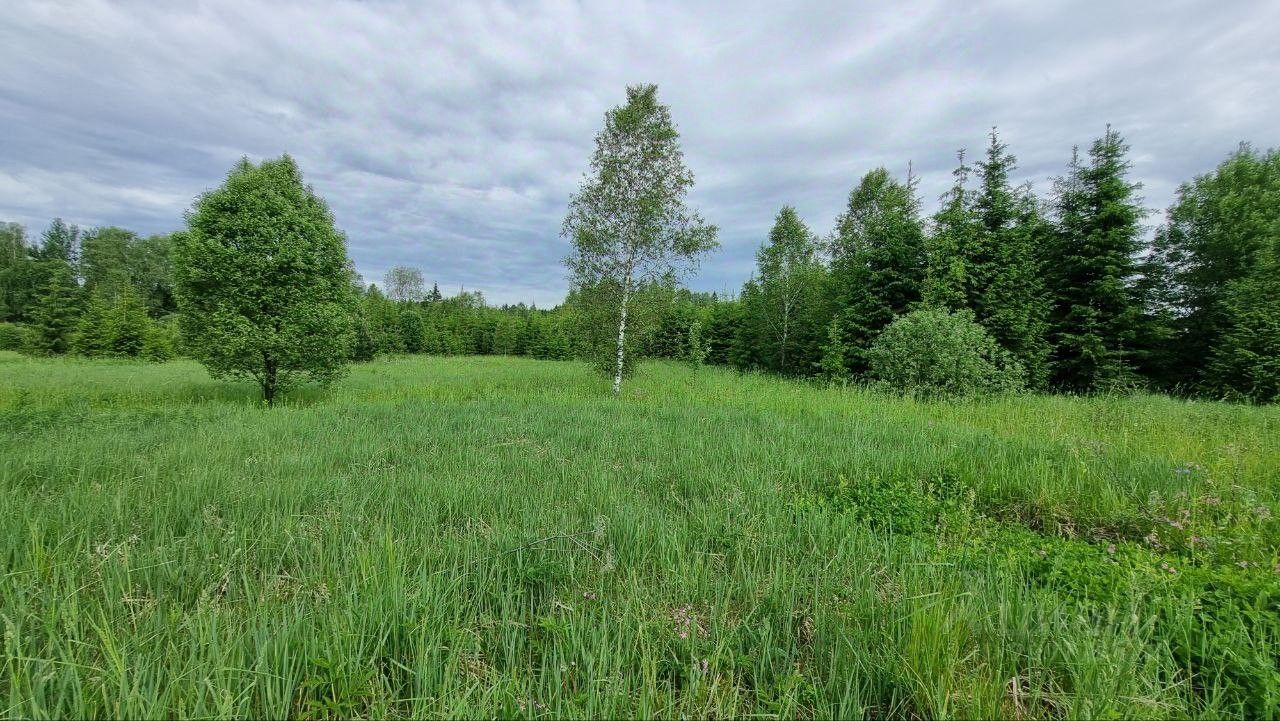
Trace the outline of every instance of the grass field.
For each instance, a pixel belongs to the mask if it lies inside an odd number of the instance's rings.
[[[619,716],[1093,718],[1280,715],[1280,411],[1155,397],[1022,398],[962,404],[934,404],[672,364],[647,364],[616,401],[583,364],[499,358],[409,358],[360,365],[333,390],[301,390],[273,410],[262,407],[250,386],[212,382],[198,365],[29,359],[0,353],[0,483],[3,487],[0,707],[10,717],[494,717]]]

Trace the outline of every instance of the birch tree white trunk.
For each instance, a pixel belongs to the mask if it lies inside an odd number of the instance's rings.
[[[561,233],[573,243],[573,253],[565,260],[576,288],[608,291],[596,295],[596,302],[615,302],[614,289],[620,286],[622,301],[615,317],[600,306],[599,322],[592,334],[592,359],[606,375],[613,366],[613,395],[618,396],[627,365],[626,342],[629,319],[633,337],[643,334],[644,312],[631,312],[630,303],[643,301],[642,290],[655,283],[673,279],[695,268],[699,257],[717,246],[715,225],[706,224],[698,213],[685,205],[684,199],[694,180],[685,164],[668,108],[657,101],[657,88],[653,84],[627,87],[627,104],[607,111],[603,130],[596,137],[596,147],[579,190],[571,198]],[[610,349],[608,335],[614,317],[617,322],[616,348]]]
[[[613,393],[615,397],[619,395],[623,376],[624,362],[625,337],[630,294],[630,278],[624,282],[619,320],[616,355],[616,367],[613,385]]]

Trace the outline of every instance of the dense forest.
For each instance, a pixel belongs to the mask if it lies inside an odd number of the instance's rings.
[[[1172,206],[1152,234],[1122,135],[1109,128],[1084,150],[1074,152],[1045,195],[1013,182],[1017,159],[993,128],[981,158],[959,154],[952,186],[928,213],[914,177],[896,178],[882,167],[871,170],[856,183],[829,236],[818,237],[792,207],[782,207],[757,254],[757,269],[735,299],[688,291],[671,278],[652,279],[637,290],[628,345],[637,356],[675,358],[840,382],[869,380],[891,337],[900,357],[980,329],[966,344],[994,341],[991,352],[1019,386],[1041,391],[1092,392],[1141,388],[1260,403],[1280,400],[1280,153],[1241,146],[1216,168],[1181,185]],[[184,353],[174,292],[173,235],[143,236],[115,226],[83,229],[56,219],[38,235],[15,223],[0,224],[0,348],[32,353],[165,359]],[[477,291],[447,297],[416,268],[393,267],[379,285],[368,284],[349,266],[355,339],[347,352],[354,361],[395,353],[523,355],[549,359],[585,357],[599,344],[598,309],[582,300],[592,289],[578,287],[554,310],[521,305],[489,306]]]

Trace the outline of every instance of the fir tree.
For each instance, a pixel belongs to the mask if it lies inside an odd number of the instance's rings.
[[[70,266],[60,259],[41,262],[47,279],[41,288],[31,313],[32,342],[33,350],[42,353],[61,354],[70,351],[71,338],[81,313],[81,291],[75,280]]]
[[[993,127],[985,158],[976,165],[979,188],[973,192],[966,187],[971,170],[961,151],[952,189],[943,196],[943,208],[934,216],[934,231],[929,243],[929,271],[924,294],[928,305],[955,311],[969,310],[979,324],[1025,367],[1033,386],[1043,385],[1047,375],[1048,346],[1046,342],[1048,303],[1040,278],[1035,247],[1046,231],[1035,198],[1027,187],[1014,188],[1010,179],[1017,162]]]
[[[121,291],[109,312],[103,336],[107,355],[134,358],[141,356],[147,344],[148,335],[152,332],[151,325],[145,304],[132,289],[127,287]]]
[[[844,382],[848,377],[845,360],[848,353],[848,349],[844,341],[844,332],[841,325],[839,316],[832,318],[827,327],[825,342],[822,344],[819,365],[820,376],[829,383]]]
[[[1073,390],[1086,391],[1131,383],[1135,379],[1132,362],[1142,320],[1141,304],[1135,284],[1139,269],[1137,254],[1142,249],[1140,221],[1144,214],[1136,194],[1139,186],[1126,180],[1130,164],[1126,157],[1128,147],[1109,125],[1104,136],[1092,144],[1088,166],[1080,164],[1076,155],[1066,177],[1058,180],[1055,190],[1056,229],[1044,267],[1055,304],[1051,318],[1052,370],[1054,384]]]
[[[109,347],[107,335],[112,309],[112,305],[101,292],[95,292],[91,296],[86,309],[79,319],[71,341],[71,349],[75,354],[91,357],[97,357],[107,355]]]
[[[40,245],[36,252],[37,257],[42,260],[59,260],[74,268],[78,262],[79,254],[80,229],[74,225],[68,225],[60,218],[55,218],[41,236]]]
[[[932,232],[927,241],[927,274],[922,293],[924,304],[934,307],[956,310],[970,307],[970,290],[972,271],[968,258],[968,249],[975,244],[980,233],[980,225],[973,211],[972,192],[967,187],[972,168],[965,163],[965,150],[957,151],[958,164],[953,173],[953,186],[941,197],[942,207],[932,218]]]
[[[986,159],[978,164],[980,189],[974,198],[974,211],[980,227],[967,262],[972,269],[968,303],[977,320],[1005,350],[1021,363],[1032,387],[1042,386],[1047,381],[1047,360],[1049,349],[1045,337],[1047,330],[1048,300],[1043,287],[1035,250],[1048,232],[1037,202],[1028,187],[1014,188],[1010,183],[1010,175],[1016,168],[1016,160],[992,128]]]
[[[859,374],[866,370],[865,353],[879,332],[897,316],[909,312],[921,299],[927,261],[923,229],[918,216],[918,204],[912,183],[899,183],[882,167],[866,174],[850,194],[846,211],[838,218],[831,244],[833,257],[830,284],[833,311],[840,317],[848,353],[845,363],[852,373]]]

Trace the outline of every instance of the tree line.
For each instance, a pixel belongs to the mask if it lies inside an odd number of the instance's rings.
[[[897,180],[881,167],[868,172],[852,190],[830,236],[818,239],[790,207],[779,210],[771,233],[758,252],[756,271],[735,302],[709,319],[730,326],[717,334],[734,338],[726,359],[733,365],[790,374],[866,378],[871,352],[882,331],[897,319],[926,308],[960,314],[976,322],[1017,365],[1029,389],[1084,392],[1137,387],[1267,402],[1280,398],[1280,153],[1241,146],[1215,169],[1182,185],[1165,221],[1148,240],[1139,185],[1130,178],[1129,146],[1110,126],[1083,154],[1076,151],[1046,198],[1037,197],[1029,185],[1012,185],[1017,160],[993,128],[984,156],[971,166],[960,152],[953,183],[931,216],[924,216],[913,177]]]
[[[730,366],[839,381],[884,382],[900,389],[964,387],[1086,392],[1141,388],[1264,402],[1280,400],[1280,152],[1242,145],[1215,169],[1182,185],[1164,223],[1149,238],[1139,184],[1132,180],[1128,146],[1119,132],[1109,127],[1082,152],[1077,148],[1045,198],[1028,184],[1014,185],[1017,159],[993,127],[983,156],[971,164],[959,151],[951,186],[927,216],[912,173],[898,180],[883,167],[869,170],[852,189],[830,235],[819,238],[790,205],[780,209],[756,256],[756,270],[737,298],[667,310],[658,327],[685,319],[690,354]],[[572,198],[564,230],[575,250],[567,262],[577,292],[601,294],[617,325],[615,391],[623,374],[629,295],[638,271],[650,281],[673,283],[715,245],[715,230],[683,203],[693,177],[684,166],[670,114],[651,85],[628,88],[628,103],[608,113],[580,191]],[[615,352],[605,343],[594,354],[605,365]]]
[[[666,357],[839,382],[956,383],[966,373],[992,388],[1080,392],[1141,388],[1259,402],[1280,400],[1280,152],[1242,145],[1216,168],[1183,184],[1155,234],[1144,231],[1146,217],[1124,139],[1112,127],[1072,157],[1044,197],[1012,181],[1018,161],[994,128],[976,162],[960,151],[950,188],[927,213],[910,169],[904,178],[873,168],[852,188],[831,233],[819,238],[791,205],[780,208],[756,255],[756,270],[735,298],[691,292],[681,282],[716,245],[717,230],[684,202],[694,178],[684,163],[671,113],[650,85],[628,87],[626,103],[608,111],[580,189],[572,196],[562,231],[573,249],[566,261],[572,283],[567,300],[552,310],[518,304],[491,308],[476,291],[446,297],[415,268],[397,265],[376,285],[363,283],[346,254],[346,239],[290,157],[236,165],[222,185],[196,199],[183,231],[145,237],[113,226],[84,230],[56,219],[35,239],[20,224],[0,224],[0,347],[37,353],[165,359],[180,354],[198,358],[217,376],[253,377],[268,401],[298,380],[332,381],[347,362],[395,353],[502,354],[590,359],[619,386],[638,357]]]

